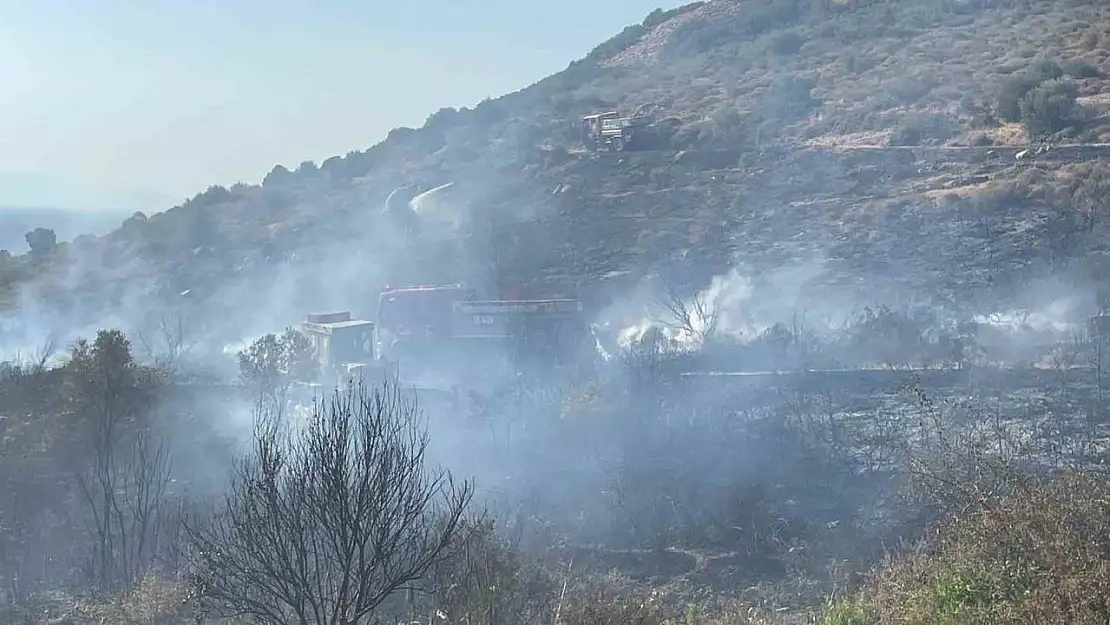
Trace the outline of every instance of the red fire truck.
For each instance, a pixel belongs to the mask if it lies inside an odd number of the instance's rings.
[[[375,326],[376,352],[384,359],[397,363],[402,377],[418,376],[429,371],[448,373],[456,379],[470,373],[490,373],[500,365],[519,370],[528,367],[557,367],[572,364],[589,333],[589,325],[585,322],[581,303],[575,299],[479,299],[474,290],[459,284],[431,286],[386,287],[380,295]]]

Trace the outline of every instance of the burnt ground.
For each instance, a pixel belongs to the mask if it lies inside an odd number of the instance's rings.
[[[1069,270],[1076,254],[1098,247],[1102,233],[1078,233],[1072,249],[1053,249],[1061,225],[1059,208],[1034,195],[1032,180],[1066,187],[1076,165],[1107,162],[1110,149],[1100,146],[1058,148],[1017,161],[1018,148],[811,148],[770,152],[758,157],[715,151],[703,153],[636,153],[576,156],[557,169],[529,179],[551,207],[539,221],[516,228],[509,243],[519,245],[521,261],[509,268],[515,277],[571,283],[587,296],[605,291],[607,277],[635,280],[649,270],[694,268],[704,286],[710,273],[720,274],[739,263],[758,273],[813,259],[824,267],[813,283],[815,300],[830,294],[872,302],[877,292],[893,297],[915,291],[949,304],[974,305],[1013,296],[1028,279]]]

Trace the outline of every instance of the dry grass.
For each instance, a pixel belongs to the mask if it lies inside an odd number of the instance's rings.
[[[459,556],[433,571],[426,594],[382,618],[384,622],[439,622],[464,625],[491,625],[508,622],[530,625],[790,625],[813,621],[827,625],[1060,622],[1058,614],[1075,624],[1104,623],[1110,612],[1110,524],[1110,478],[1099,472],[1035,478],[1017,468],[1025,456],[1013,454],[998,459],[980,442],[1004,440],[1007,430],[989,424],[972,436],[960,426],[990,421],[975,413],[946,421],[927,396],[920,396],[919,415],[906,415],[883,432],[871,432],[881,413],[867,414],[868,432],[854,432],[861,424],[842,423],[834,447],[841,452],[864,443],[896,452],[911,437],[904,421],[926,420],[935,431],[917,456],[930,461],[915,464],[927,507],[940,505],[952,514],[931,526],[930,538],[917,546],[892,552],[867,579],[858,577],[851,568],[868,569],[875,561],[872,549],[862,548],[878,517],[866,513],[850,521],[839,510],[836,518],[846,520],[840,530],[814,529],[795,535],[777,532],[775,557],[789,566],[753,582],[751,574],[763,543],[735,542],[722,549],[630,549],[618,554],[635,558],[600,559],[592,566],[578,553],[603,550],[588,546],[577,552],[552,547],[528,553],[506,539],[512,532],[487,524],[462,545]],[[122,594],[102,602],[80,602],[54,624],[179,625],[195,617],[195,604],[187,588],[171,579],[148,575]],[[723,497],[737,498],[737,511],[727,522],[763,531],[771,528],[765,517],[780,517],[771,490],[744,498],[739,490]],[[835,437],[819,428],[824,418],[799,407],[781,418],[824,442]],[[583,428],[596,414],[590,408],[598,389],[578,389],[579,402],[571,405],[569,428],[580,411],[587,413],[576,427]],[[755,447],[784,446],[786,431],[775,427]],[[842,481],[831,498],[832,482],[820,495],[823,499],[848,499],[850,484]],[[621,560],[626,573],[636,567],[657,569],[635,579],[612,571]],[[808,480],[833,473],[831,465],[807,465]],[[673,565],[675,553],[696,562],[693,572]],[[792,481],[779,496],[806,497]],[[922,501],[907,499],[898,504],[901,510],[917,511]],[[662,463],[667,455],[647,450],[644,455]],[[657,480],[638,487],[660,488]],[[823,527],[824,519],[803,515]],[[1054,441],[1063,445],[1064,434],[1056,433]],[[775,477],[763,469],[760,478]],[[22,623],[45,622],[28,617]]]
[[[117,596],[101,601],[80,601],[75,603],[64,617],[55,621],[59,625],[176,625],[195,622],[197,613],[196,604],[187,586],[178,581],[151,574],[139,580],[134,586]]]
[[[855,133],[822,135],[805,141],[803,144],[814,147],[824,147],[828,148],[862,146],[881,146],[886,144],[893,132],[889,130],[863,131]]]
[[[464,570],[454,566],[434,594],[433,614],[438,612],[447,622],[474,625],[510,621],[542,625],[787,625],[816,622],[822,625],[903,625],[1057,623],[1103,625],[1110,616],[1110,481],[1101,475],[1072,474],[1040,482],[1014,473],[1007,482],[1009,493],[938,524],[932,538],[903,553],[889,555],[858,592],[836,593],[813,611],[777,607],[772,594],[758,602],[755,588],[722,593],[680,584],[653,585],[634,582],[616,573],[573,574],[573,567],[552,564],[543,575],[525,573],[532,565],[505,551],[502,543],[484,541],[467,552]],[[186,589],[175,582],[148,576],[127,592],[108,602],[78,605],[57,624],[175,625],[190,622],[195,612]]]
[[[997,143],[1003,145],[1021,145],[1027,143],[1029,139],[1028,131],[1019,123],[1004,123],[995,128],[983,131],[984,134],[992,139]]]
[[[1043,484],[1021,484],[1014,492],[977,511],[951,519],[938,528],[937,538],[908,555],[895,557],[878,570],[861,594],[830,603],[824,614],[829,625],[884,623],[911,625],[955,624],[1066,623],[1080,625],[1105,624],[1110,616],[1110,482],[1104,476],[1068,475]]]

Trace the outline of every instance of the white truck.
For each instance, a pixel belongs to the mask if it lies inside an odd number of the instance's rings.
[[[310,340],[325,383],[329,386],[343,387],[360,379],[369,387],[381,386],[383,382],[397,383],[397,367],[395,363],[377,357],[374,347],[375,325],[372,321],[353,319],[349,310],[340,312],[308,314],[301,325],[301,330]]]

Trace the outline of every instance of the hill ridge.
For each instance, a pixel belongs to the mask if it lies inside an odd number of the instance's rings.
[[[824,290],[878,277],[899,282],[898,291],[924,293],[946,306],[987,309],[1022,297],[1021,283],[1060,273],[1073,285],[1087,285],[1101,270],[1083,260],[1100,254],[1104,207],[1090,203],[1101,183],[1110,134],[1100,103],[1110,65],[1110,7],[1084,0],[1031,3],[1015,0],[896,2],[769,2],[765,0],[714,0],[654,12],[559,72],[515,92],[462,109],[441,108],[419,128],[398,128],[369,149],[290,169],[278,164],[259,184],[214,186],[164,213],[135,216],[109,235],[66,245],[57,259],[8,281],[8,292],[37,302],[50,294],[45,277],[29,284],[26,277],[54,272],[55,283],[86,293],[120,293],[82,316],[100,319],[126,301],[168,302],[183,292],[224,302],[269,287],[269,325],[281,324],[310,302],[366,308],[380,282],[449,280],[472,274],[494,289],[512,282],[533,293],[572,292],[603,310],[650,272],[672,272],[691,290],[735,266],[772,267],[815,247],[828,259]],[[386,197],[403,185],[425,190],[454,182],[454,201],[481,223],[446,245],[406,235],[385,209]],[[573,126],[581,114],[612,109],[626,112],[654,106],[660,134],[658,151],[595,155],[583,152]],[[1000,119],[1004,96],[1048,112],[1031,122],[1065,125],[1046,136],[1047,154],[1022,122]],[[228,323],[262,327],[259,315],[242,314]],[[106,287],[131,270],[130,284]],[[651,49],[653,62],[628,65]]]

